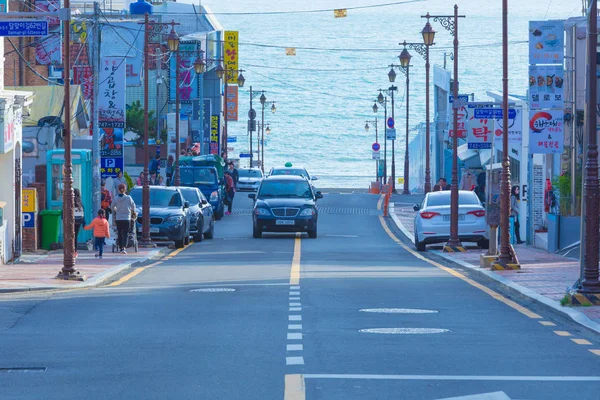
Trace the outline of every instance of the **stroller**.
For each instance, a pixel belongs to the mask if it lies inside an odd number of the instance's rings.
[[[135,252],[138,252],[138,242],[136,229],[137,213],[132,213],[132,219],[130,219],[130,225],[127,238],[126,248],[133,247]],[[113,233],[112,237],[115,238],[112,242],[112,252],[114,253],[118,251],[116,239],[118,237],[118,233],[116,227],[116,223],[113,216],[113,224],[111,224],[112,232]]]

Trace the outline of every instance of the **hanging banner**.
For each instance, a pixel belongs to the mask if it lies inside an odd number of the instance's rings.
[[[551,21],[529,21],[529,64],[563,64],[564,56],[564,21],[560,20],[553,20]]]
[[[544,111],[530,111],[529,116],[529,131],[530,135],[529,154],[547,154],[562,153],[564,144],[564,134],[563,130],[564,126],[563,119],[564,114],[562,110],[548,110]]]
[[[182,41],[180,44],[180,63],[178,69],[176,65],[176,56],[170,57],[169,80],[169,103],[174,104],[176,97],[176,76],[175,71],[179,69],[179,88],[178,86],[180,104],[192,104],[192,100],[200,98],[199,91],[199,80],[194,71],[193,64],[197,57],[198,41]]]
[[[102,57],[100,66],[99,79],[98,107],[100,138],[101,176],[103,179],[109,177],[116,177],[117,173],[123,169],[123,140],[125,124],[126,102],[125,98],[126,80],[126,65],[122,57]]]
[[[522,116],[523,110],[519,108],[514,109],[514,114],[510,114],[513,109],[509,109],[508,132],[508,144],[516,144],[520,145],[522,142],[522,120]],[[503,131],[503,121],[501,117],[494,120],[494,128],[495,146],[502,149]]]
[[[458,138],[466,138],[467,130],[466,126],[467,122],[467,118],[468,116],[466,106],[463,106],[456,109],[457,115],[457,122]],[[449,138],[454,138],[454,130],[455,128],[453,122],[453,118],[454,109],[452,113],[447,114],[450,119],[449,126]]]
[[[210,146],[210,154],[219,154],[219,148],[220,126],[220,115],[212,115],[211,118]]]
[[[238,121],[238,86],[227,86],[226,109],[226,121]]]
[[[224,56],[225,64],[224,68],[226,69],[227,73],[226,79],[228,84],[238,84],[238,74],[237,72],[239,68],[238,64],[239,62],[239,48],[238,50],[239,32],[237,31],[225,31],[224,34],[225,39],[224,44]]]
[[[564,106],[564,91],[563,87],[564,79],[563,65],[543,66],[529,65],[529,108],[533,110],[537,109],[558,108],[562,109]]]

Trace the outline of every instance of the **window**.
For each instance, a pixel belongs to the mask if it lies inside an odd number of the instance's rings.
[[[427,200],[426,207],[439,206],[450,206],[451,200],[451,193],[450,189],[445,191],[433,193],[429,195]],[[480,203],[476,195],[472,192],[459,192],[459,205],[479,205]]]
[[[259,198],[281,197],[298,198],[312,198],[313,196],[310,186],[307,181],[279,181],[275,180],[273,181],[263,181],[258,197]]]
[[[150,207],[182,207],[182,203],[181,196],[178,192],[171,190],[165,190],[157,189],[159,190],[150,189]],[[133,189],[130,194],[136,204],[140,205],[144,203],[142,203],[142,189]]]
[[[262,172],[259,170],[251,169],[253,170],[247,169],[241,169],[239,170],[238,171],[239,177],[248,178],[258,178],[262,177]]]
[[[306,170],[297,168],[286,168],[284,169],[274,169],[271,174],[272,175],[286,175],[299,176],[307,178],[309,178],[307,173]]]
[[[198,193],[196,189],[181,189],[181,191],[183,195],[185,201],[189,202],[190,206],[194,206],[198,204],[199,204],[200,200],[198,196]]]
[[[180,169],[180,177],[181,185],[185,185],[189,186],[196,185],[210,185],[217,184],[218,182],[215,170],[208,168],[203,168],[185,167]]]

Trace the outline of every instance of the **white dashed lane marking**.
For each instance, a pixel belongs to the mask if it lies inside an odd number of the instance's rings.
[[[286,357],[286,365],[302,365],[304,364],[304,360],[303,357],[299,356],[300,357]]]
[[[288,344],[286,348],[287,351],[302,351],[303,349],[303,345],[301,344]]]
[[[302,319],[301,315],[289,315],[288,320],[291,321],[301,321]]]
[[[287,333],[287,339],[290,340],[302,340],[302,333]]]

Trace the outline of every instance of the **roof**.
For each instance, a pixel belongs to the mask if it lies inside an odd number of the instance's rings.
[[[271,175],[267,177],[264,179],[271,180],[283,180],[300,181],[307,182],[307,178],[297,175]]]
[[[38,126],[38,121],[42,118],[48,116],[58,116],[62,113],[64,97],[64,86],[52,85],[46,86],[38,86],[6,87],[8,89],[32,92],[34,96],[33,101],[30,107],[30,115],[23,118],[23,126],[26,127]],[[76,130],[88,127],[89,115],[87,108],[84,103],[80,85],[72,85],[70,94],[71,96],[71,104],[72,118],[71,129]]]

